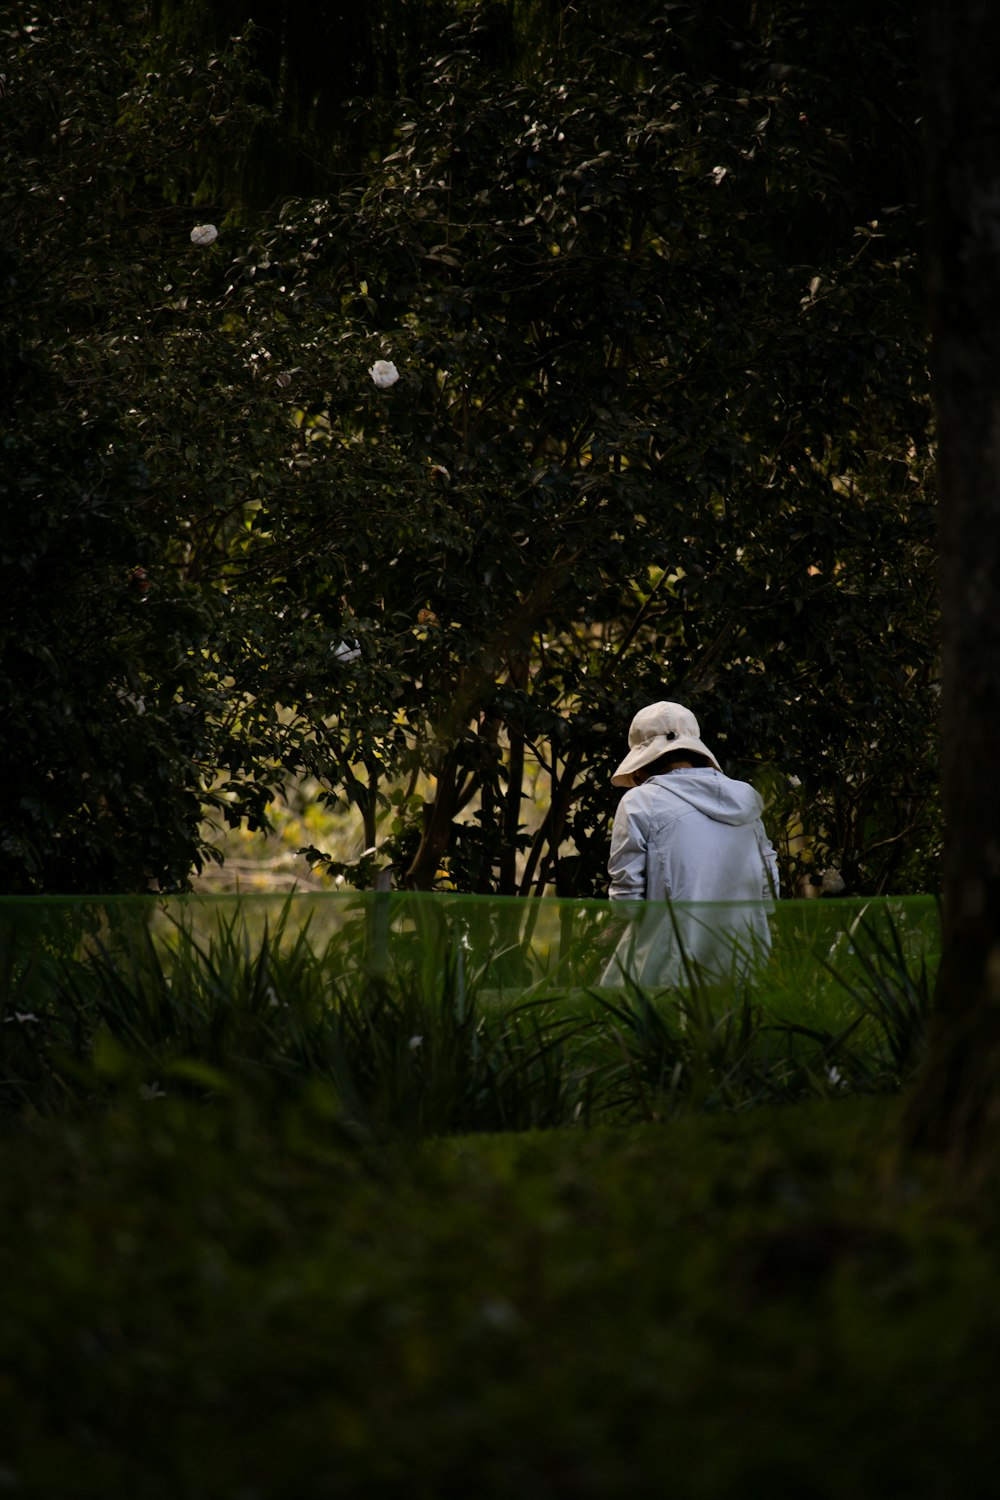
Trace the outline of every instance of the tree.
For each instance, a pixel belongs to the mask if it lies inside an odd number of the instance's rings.
[[[247,110],[243,135],[223,140],[211,132],[202,136],[182,166],[185,192],[196,200],[206,195],[239,205],[242,214],[273,213],[288,196],[335,195],[390,149],[393,99],[410,92],[413,76],[455,13],[455,0],[370,0],[362,6],[350,0],[212,0],[152,0],[148,20],[155,65],[169,68],[174,58],[224,56],[234,36],[241,36],[248,53],[242,98]]]
[[[941,576],[943,655],[942,751],[945,823],[943,942],[926,1070],[909,1108],[908,1137],[915,1145],[948,1150],[964,1160],[996,1136],[1000,1115],[1000,684],[996,667],[1000,654],[1000,475],[1000,272],[996,258],[1000,234],[1000,107],[994,86],[1000,55],[1000,15],[980,0],[937,0],[927,6],[929,287],[941,500]]]
[[[689,73],[689,37],[640,14],[610,42],[590,40],[559,70],[543,59],[534,74],[507,81],[482,74],[471,23],[436,62],[401,121],[399,146],[354,195],[290,205],[256,256],[282,268],[283,293],[263,282],[272,317],[296,320],[294,398],[300,404],[308,509],[269,511],[265,528],[300,606],[322,623],[326,601],[350,603],[365,661],[352,672],[336,722],[325,725],[315,767],[336,791],[337,768],[360,758],[366,723],[382,724],[373,776],[435,775],[433,801],[403,797],[388,850],[402,879],[426,885],[444,868],[459,885],[506,890],[602,890],[611,767],[635,707],[667,692],[695,704],[737,772],[779,766],[803,782],[802,801],[855,891],[912,883],[906,848],[933,843],[933,755],[912,755],[913,738],[934,714],[933,549],[920,324],[910,218],[875,219],[890,188],[859,147],[831,137],[837,88],[805,65],[813,38],[773,26],[729,54],[721,77]],[[403,377],[383,398],[359,400],[357,379],[332,380],[331,353],[353,348],[396,359]],[[533,757],[550,783],[548,817],[533,839],[521,823],[522,769]],[[353,486],[360,529],[345,543],[341,502]],[[898,71],[894,31],[866,60]],[[302,526],[319,528],[309,555],[301,553]],[[527,861],[517,886],[512,858],[520,841]]]
[[[238,122],[222,68],[195,69],[180,61],[170,75],[144,78],[142,41],[102,6],[79,6],[71,21],[29,16],[11,28],[2,112],[2,291],[3,443],[0,455],[3,621],[0,631],[0,687],[5,707],[0,737],[6,799],[0,847],[0,890],[94,892],[183,888],[205,850],[200,827],[207,802],[231,818],[262,821],[284,730],[269,703],[258,710],[231,685],[253,657],[247,608],[236,621],[224,584],[228,541],[253,493],[245,474],[227,489],[221,478],[234,445],[217,441],[184,458],[194,415],[210,406],[221,342],[215,339],[210,359],[177,329],[188,294],[212,272],[190,240],[191,210],[173,208],[164,192],[172,160],[205,126],[184,97],[196,82],[221,129]],[[160,357],[155,330],[166,322],[177,333],[173,368]],[[151,410],[171,418],[169,433],[145,430]]]
[[[215,245],[191,246],[191,193],[223,191],[191,164],[241,158],[237,142],[276,105],[262,102],[246,41],[156,70],[140,33],[116,30],[101,7],[18,31],[5,208],[17,265],[9,356],[48,374],[12,413],[9,598],[57,663],[79,637],[85,671],[24,675],[13,630],[5,647],[23,732],[7,744],[20,781],[9,887],[64,882],[55,833],[78,851],[72,882],[181,884],[200,847],[196,810],[206,795],[230,818],[262,819],[270,787],[303,767],[360,809],[366,837],[410,884],[589,893],[602,889],[611,769],[635,706],[665,694],[692,702],[733,771],[799,782],[778,811],[807,813],[818,855],[840,865],[852,889],[910,888],[933,854],[934,654],[925,391],[905,135],[894,112],[916,108],[901,7],[845,30],[780,6],[718,8],[626,8],[610,41],[587,8],[526,7],[539,42],[500,67],[496,6],[459,6],[438,54],[387,116],[396,148],[335,197],[289,199],[278,217],[249,218],[240,196],[201,200],[196,215],[221,227]],[[51,799],[65,707],[97,747],[82,776],[60,770],[67,796]],[[88,460],[39,474],[15,456],[62,432]],[[531,775],[548,791],[542,828],[525,827],[522,794]],[[109,796],[125,744],[135,749],[134,794]],[[49,550],[34,552],[23,496],[52,524]],[[169,855],[144,794],[144,765],[173,839]],[[83,616],[73,546],[96,559]],[[399,365],[398,383],[378,390],[367,371],[381,357]],[[842,80],[863,79],[855,118],[844,118]],[[97,490],[74,488],[88,461],[104,467]],[[105,862],[129,828],[135,857]]]

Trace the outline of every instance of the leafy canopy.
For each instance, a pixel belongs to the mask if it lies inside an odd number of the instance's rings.
[[[9,256],[6,359],[37,374],[15,384],[6,457],[8,587],[24,625],[5,645],[17,814],[7,836],[7,888],[182,885],[199,853],[198,810],[207,796],[231,819],[261,820],[271,785],[302,768],[360,810],[366,838],[402,882],[501,890],[602,891],[612,769],[635,708],[661,696],[690,703],[725,764],[775,795],[773,826],[809,836],[783,850],[788,879],[802,856],[840,866],[852,890],[922,888],[933,878],[935,653],[926,394],[912,184],[915,69],[899,6],[846,32],[776,3],[765,13],[722,10],[709,30],[698,7],[631,8],[611,34],[582,9],[553,28],[530,6],[502,48],[495,6],[459,7],[432,62],[407,65],[408,97],[381,101],[394,140],[325,198],[287,198],[276,215],[218,201],[205,159],[238,161],[249,127],[289,116],[253,71],[253,38],[144,74],[146,43],[93,16],[18,32],[18,127],[5,135]],[[394,361],[400,380],[380,391],[367,372],[378,358]],[[222,230],[213,246],[191,246],[191,225],[211,218]],[[848,117],[841,85],[846,72],[864,84]],[[370,878],[371,856],[349,878]]]

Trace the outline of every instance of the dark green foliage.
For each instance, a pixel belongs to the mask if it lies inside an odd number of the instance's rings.
[[[654,1122],[682,1112],[744,1111],[762,1104],[792,1103],[814,1096],[895,1092],[908,1084],[923,1057],[926,1027],[933,997],[933,975],[923,954],[908,954],[900,928],[890,919],[883,925],[860,917],[846,942],[851,970],[843,973],[836,963],[825,963],[848,1005],[840,1007],[835,1026],[824,1025],[818,1016],[811,1024],[787,1017],[768,993],[766,976],[756,987],[745,980],[726,987],[708,984],[691,975],[680,994],[666,1002],[629,984],[622,1000],[598,997],[626,1060],[617,1086],[629,1109]]]
[[[934,977],[922,957],[915,961],[907,954],[898,928],[891,924],[883,933],[861,921],[852,955],[862,971],[857,980],[846,980],[833,969],[834,975],[846,988],[868,1023],[868,1034],[879,1037],[879,1053],[874,1068],[876,1078],[907,1079],[924,1058],[927,1024],[933,999]]]
[[[709,985],[693,973],[678,992],[597,991],[501,977],[514,950],[469,953],[454,939],[443,964],[429,925],[398,945],[390,966],[368,932],[362,952],[344,932],[318,944],[306,924],[294,927],[289,902],[276,922],[257,930],[240,908],[203,934],[183,916],[157,934],[148,925],[154,909],[127,903],[74,932],[58,922],[38,941],[5,937],[0,1002],[0,1109],[7,1115],[102,1107],[135,1097],[192,1093],[207,1101],[246,1089],[263,1111],[321,1089],[340,1128],[365,1141],[634,1120],[660,1121],[681,1114],[745,1110],[820,1096],[892,1092],[905,1085],[919,1057],[930,994],[925,959],[908,954],[897,925],[856,923],[849,940],[851,967],[831,993],[811,996],[809,1022],[790,1016],[769,974],[757,984]],[[75,955],[69,941],[83,932],[83,950]]]
[[[648,1495],[741,1500],[761,1488],[826,1500],[987,1492],[995,1460],[996,1237],[1000,1204],[989,1173],[977,1200],[956,1213],[920,1164],[896,1160],[897,1108],[844,1096],[853,1086],[897,1087],[886,1066],[912,1059],[900,1038],[922,1002],[920,970],[902,926],[848,928],[839,1005],[855,1014],[838,1038],[768,1025],[765,1004],[692,986],[680,1000],[634,994],[603,1008],[577,991],[510,1008],[474,994],[491,968],[484,953],[455,943],[449,964],[418,962],[439,898],[408,898],[428,914],[400,968],[372,920],[361,951],[280,918],[255,926],[252,903],[205,936],[179,923],[150,937],[153,902],[104,903],[101,922],[77,903],[39,903],[35,938],[8,923],[0,1011],[5,1129],[0,1138],[0,1216],[18,1230],[0,1240],[0,1368],[0,1424],[10,1488],[34,1494],[132,1494],[176,1500],[393,1495]],[[668,1124],[568,1131],[524,1126],[670,1118]],[[812,1091],[839,1097],[772,1111],[750,1107]]]
[[[956,1213],[927,1172],[892,1161],[899,1110],[880,1104],[831,1104],[632,1130],[478,1138],[379,1153],[347,1150],[318,1112],[297,1111],[269,1130],[238,1105],[205,1113],[157,1099],[96,1122],[37,1126],[0,1143],[0,1215],[18,1229],[0,1242],[0,1364],[17,1375],[0,1383],[5,1470],[11,1490],[37,1495],[140,1495],[151,1500],[416,1496],[677,1496],[681,1500],[739,1500],[765,1493],[829,1500],[990,1494],[997,1460],[995,1362],[1000,1329],[995,1178],[987,1177],[976,1204]]]
[[[544,1016],[531,1004],[486,1016],[463,972],[460,951],[439,976],[403,968],[390,980],[364,969],[352,971],[340,944],[315,952],[307,924],[290,934],[283,917],[254,936],[239,910],[204,939],[181,921],[157,938],[133,906],[115,925],[87,937],[88,958],[50,957],[43,974],[33,972],[39,949],[26,961],[15,942],[4,943],[6,991],[0,999],[3,1032],[2,1110],[103,1106],[138,1093],[150,1096],[177,1091],[211,1099],[246,1086],[262,1105],[300,1096],[314,1086],[328,1086],[343,1128],[363,1139],[542,1127],[589,1120],[594,1067],[567,1044],[586,1027],[577,1016]]]
[[[248,612],[236,623],[223,589],[226,548],[248,492],[222,482],[234,444],[229,434],[197,447],[196,421],[212,407],[216,372],[181,327],[192,282],[191,211],[170,204],[170,163],[189,148],[205,125],[184,99],[185,88],[201,85],[220,139],[240,125],[222,70],[175,63],[172,73],[135,83],[146,55],[140,33],[127,33],[98,6],[86,5],[73,15],[12,27],[5,88],[0,92],[2,276],[0,298],[0,577],[5,609],[0,627],[0,756],[4,769],[4,814],[0,845],[0,891],[88,893],[183,888],[204,854],[201,824],[207,804],[259,824],[282,735],[269,704],[235,713],[231,677],[256,658]],[[226,360],[217,341],[212,359]]]
[[[600,998],[613,1033],[625,1058],[616,1093],[628,1113],[637,1111],[642,1118],[655,1122],[681,1112],[749,1109],[764,1103],[790,1102],[807,1096],[816,1090],[817,1058],[796,1058],[793,1047],[787,1044],[794,1032],[783,1022],[769,1024],[763,1008],[746,987],[731,995],[715,995],[705,988],[681,996],[673,1003],[658,1002],[637,989],[621,1002]]]
[[[637,705],[667,695],[693,704],[729,770],[772,781],[776,820],[802,816],[817,865],[837,864],[852,891],[923,888],[935,878],[934,756],[913,755],[935,713],[933,533],[916,224],[911,207],[859,211],[848,153],[832,135],[829,85],[806,65],[813,37],[778,19],[729,54],[724,77],[688,71],[683,8],[659,48],[640,53],[641,23],[610,41],[586,35],[566,69],[537,68],[499,84],[477,60],[473,22],[434,63],[425,92],[403,105],[398,146],[352,195],[285,206],[281,228],[262,235],[257,264],[281,264],[284,292],[257,277],[244,299],[294,335],[284,354],[303,416],[301,509],[271,511],[265,544],[319,625],[348,600],[365,661],[344,683],[345,703],[312,768],[353,798],[342,767],[364,759],[369,797],[384,778],[428,769],[437,777],[434,804],[402,800],[384,849],[402,882],[427,887],[447,873],[460,888],[527,893],[561,877],[567,895],[603,890],[610,765]],[[333,380],[329,348],[397,362],[400,383],[365,402],[343,368]],[[534,762],[547,780],[551,813],[532,838],[521,820],[522,768]],[[898,61],[880,32],[868,62],[889,71],[916,115],[915,65]],[[347,545],[330,505],[364,474],[354,502],[364,527]],[[886,189],[868,141],[864,193]],[[914,187],[893,155],[894,189],[904,199]],[[305,328],[323,363],[311,371],[301,353]],[[781,851],[787,881],[801,873],[793,848]],[[297,541],[306,516],[316,543],[307,554]],[[456,822],[474,796],[481,805],[471,825]]]
[[[589,1123],[594,1071],[570,1044],[584,1028],[576,1016],[542,1021],[534,1010],[515,1008],[501,1017],[486,1016],[453,971],[442,976],[440,1000],[426,1000],[412,984],[375,984],[368,991],[344,992],[333,1000],[319,1061],[337,1088],[347,1128],[370,1140],[398,1133],[410,1138],[447,1133],[508,1131],[561,1126],[582,1119]]]
[[[4,268],[0,357],[10,374],[1,465],[4,592],[13,622],[0,642],[11,813],[4,826],[0,887],[10,891],[181,889],[204,852],[198,818],[205,800],[222,819],[261,825],[272,787],[303,769],[360,816],[368,855],[342,872],[364,884],[379,860],[409,886],[585,895],[603,891],[612,763],[638,704],[668,695],[692,703],[728,769],[762,782],[780,841],[787,879],[834,864],[852,892],[933,888],[937,845],[932,504],[910,125],[920,107],[905,6],[852,11],[852,26],[787,5],[615,8],[524,5],[455,6],[423,51],[436,9],[409,7],[402,31],[388,2],[347,18],[361,38],[325,69],[341,12],[274,5],[243,35],[245,8],[162,6],[162,39],[97,4],[12,25],[2,150]],[[206,161],[251,171],[242,147],[262,134],[312,155],[351,88],[379,99],[378,150],[327,192],[254,216]],[[379,357],[397,362],[400,382],[379,392],[367,372]],[[546,814],[530,828],[521,804],[532,781]],[[218,244],[190,245],[198,219],[221,228]]]
[[[441,33],[456,11],[450,0],[371,0],[363,5],[341,0],[214,0],[211,5],[185,0],[154,0],[150,10],[157,40],[154,55],[162,67],[174,57],[226,52],[235,36],[244,38],[249,72],[244,85],[244,101],[259,111],[242,140],[225,145],[209,135],[184,165],[184,186],[188,195],[233,198],[247,211],[272,211],[289,195],[335,194],[346,180],[361,174],[389,148],[393,129],[392,102],[401,94],[410,94],[428,50],[439,44]]]

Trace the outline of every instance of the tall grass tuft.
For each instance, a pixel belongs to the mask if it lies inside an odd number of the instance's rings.
[[[605,993],[596,996],[622,1054],[614,1090],[609,1092],[609,1104],[624,1115],[654,1121],[689,1112],[742,1111],[764,1103],[789,1102],[803,1093],[802,1072],[783,1026],[768,1023],[749,985],[742,983],[733,991],[698,981],[678,991],[652,995],[632,986],[621,999],[611,1000]]]
[[[594,1070],[571,1056],[570,1040],[583,1029],[579,1020],[547,1013],[536,1004],[516,1006],[502,1014],[487,1015],[479,1007],[475,988],[465,982],[460,963],[451,961],[439,978],[438,993],[430,996],[416,975],[396,975],[338,989],[305,1042],[313,1069],[333,1083],[347,1113],[348,1124],[364,1138],[533,1129],[563,1125],[590,1117]]]
[[[933,980],[924,955],[908,956],[900,929],[890,917],[884,933],[862,915],[852,935],[851,954],[860,971],[857,977],[848,976],[828,960],[827,968],[857,1008],[857,1022],[850,1033],[853,1044],[850,1049],[841,1048],[856,1087],[870,1093],[892,1091],[903,1087],[921,1061],[926,1045],[927,1023],[933,999]]]
[[[843,939],[851,968],[820,959],[843,997],[840,1023],[833,1026],[787,1019],[768,1010],[766,972],[752,984],[743,965],[737,964],[727,984],[710,982],[682,952],[684,980],[674,991],[648,992],[628,982],[619,998],[600,991],[593,993],[621,1055],[613,1088],[607,1091],[606,1102],[623,1116],[656,1120],[687,1112],[740,1111],[762,1104],[791,1103],[808,1097],[895,1092],[906,1084],[923,1053],[934,982],[924,954],[909,955],[899,926],[888,912],[884,930],[861,915]]]
[[[593,1069],[570,1055],[569,1041],[581,1023],[530,1004],[487,1017],[477,1004],[477,985],[468,981],[460,948],[433,977],[422,968],[390,974],[347,969],[335,942],[316,952],[306,924],[289,935],[286,910],[253,939],[238,911],[204,938],[176,922],[165,941],[142,925],[112,940],[95,939],[88,957],[63,961],[49,987],[46,1011],[19,1037],[20,1055],[7,1048],[3,1096],[8,1112],[31,1101],[36,1108],[54,1109],[64,1099],[86,1104],[131,1091],[149,1099],[174,1090],[212,1098],[236,1085],[266,1104],[296,1096],[316,1080],[333,1089],[342,1122],[359,1138],[542,1128],[590,1118]]]
[[[162,934],[134,918],[89,931],[83,944],[42,953],[43,976],[23,954],[0,953],[0,1114],[90,1107],[132,1096],[151,1100],[174,1091],[212,1100],[235,1090],[267,1109],[320,1087],[341,1124],[358,1140],[544,1128],[602,1120],[662,1120],[688,1112],[737,1111],[814,1096],[895,1091],[905,1084],[922,1051],[933,982],[925,959],[909,952],[900,927],[858,920],[813,967],[842,998],[820,1004],[809,990],[792,1021],[779,1013],[791,993],[783,972],[736,966],[726,983],[711,982],[688,963],[683,984],[671,991],[545,989],[533,982],[517,1004],[499,998],[483,953],[470,973],[464,942],[456,938],[442,962],[439,947],[417,942],[402,949],[402,962],[369,964],[338,937],[315,943],[308,923],[291,925],[288,908],[255,930],[239,908],[204,935],[178,919]]]

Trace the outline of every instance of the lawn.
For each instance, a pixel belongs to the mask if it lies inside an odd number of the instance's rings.
[[[772,914],[773,952],[754,975],[711,984],[692,972],[677,992],[602,986],[611,904],[368,895],[346,898],[211,900],[0,903],[0,1012],[3,1018],[0,1117],[28,1108],[45,1113],[151,1091],[214,1097],[235,1082],[249,1083],[256,1095],[288,1100],[319,1081],[335,1089],[340,1112],[366,1138],[662,1120],[692,1110],[732,1110],[840,1094],[879,1095],[900,1088],[919,1057],[937,954],[937,911],[931,902],[781,902]]]
[[[996,1180],[957,1204],[928,1164],[898,1158],[899,1101],[853,1099],[623,1128],[479,1135],[361,1148],[345,1139],[321,1096],[263,1122],[246,1096],[210,1108],[156,1098],[80,1120],[24,1123],[0,1143],[0,1212],[7,1227],[0,1252],[2,1479],[10,1493],[259,1500],[282,1496],[648,1496],[943,1497],[992,1494],[998,1450],[1000,1271]]]
[[[998,1451],[1000,1282],[998,1174],[955,1188],[934,1163],[900,1154],[901,1108],[921,1051],[938,935],[928,903],[778,908],[773,958],[752,986],[691,985],[680,995],[601,991],[581,971],[605,912],[439,906],[389,909],[370,903],[293,922],[291,908],[195,908],[65,906],[2,925],[0,1203],[0,1486],[13,1494],[223,1500],[348,1496],[495,1497],[943,1497],[992,1494]]]

